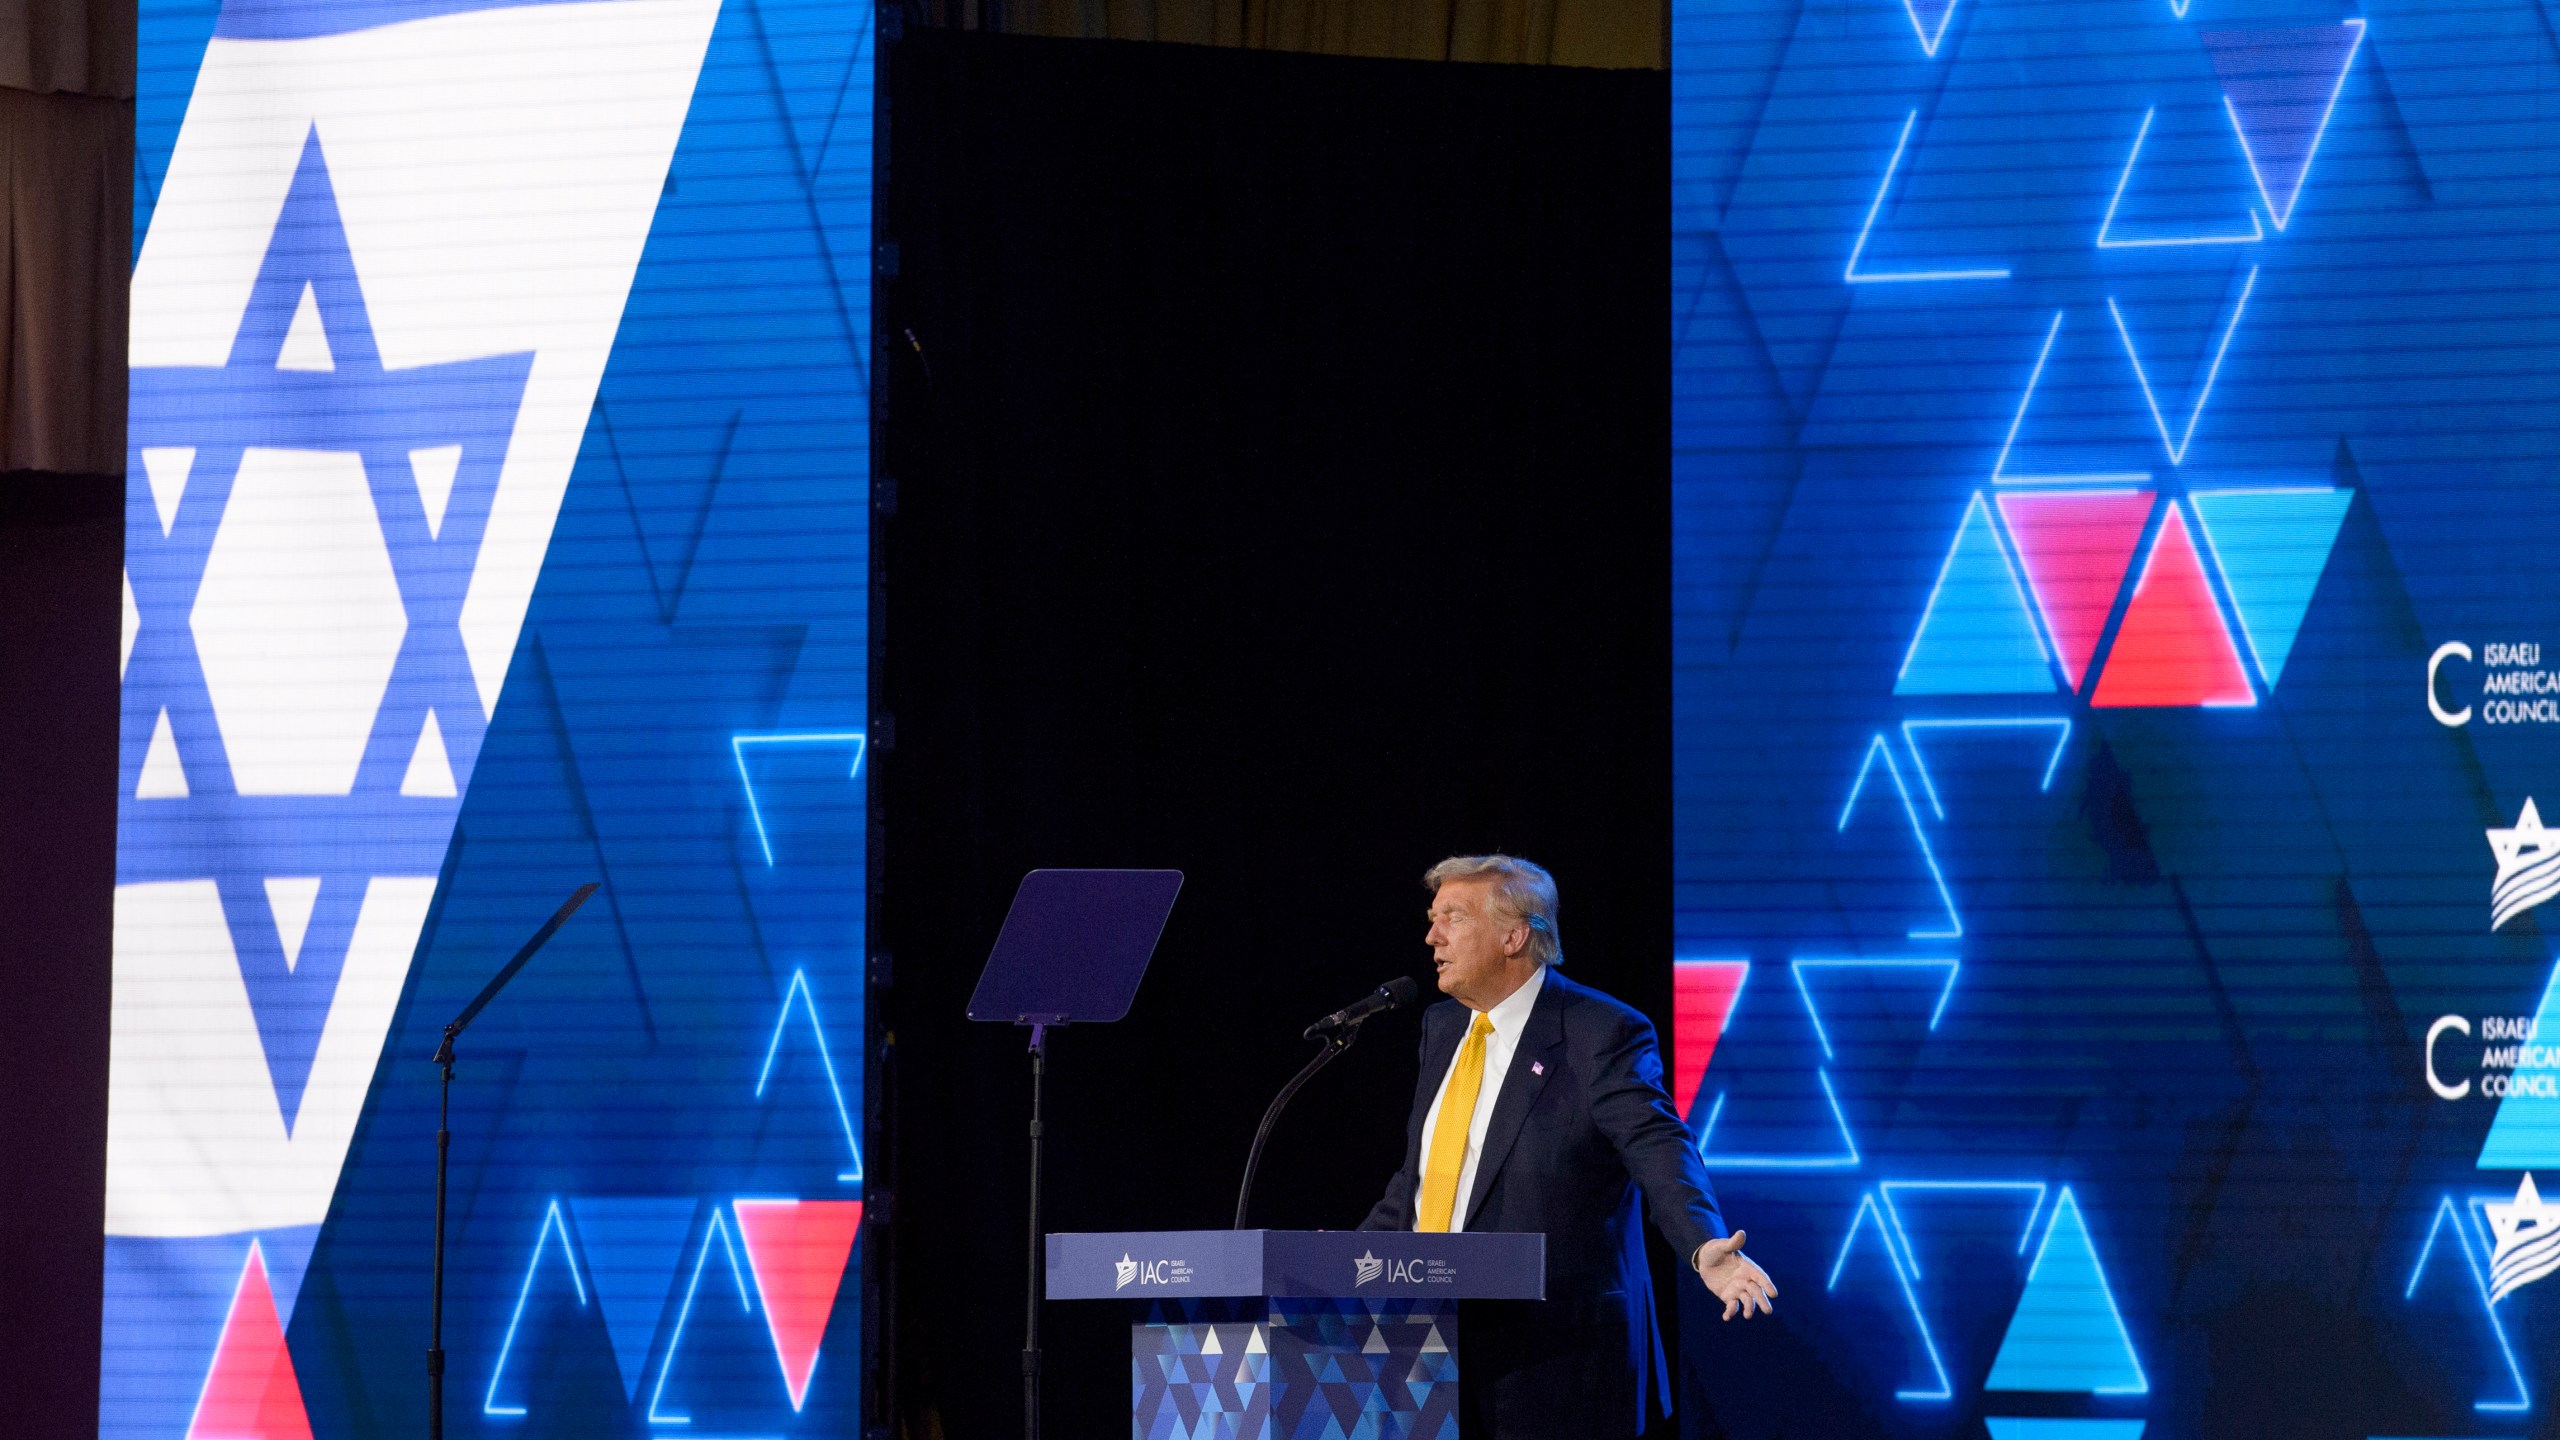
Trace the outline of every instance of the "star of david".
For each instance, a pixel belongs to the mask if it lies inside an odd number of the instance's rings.
[[[2482,1207],[2493,1229],[2496,1254],[2505,1255],[2517,1245],[2540,1235],[2560,1224],[2560,1206],[2543,1201],[2531,1175],[2527,1174],[2520,1184],[2517,1195],[2512,1202],[2488,1202]]]
[[[315,126],[307,137],[224,365],[133,368],[131,375],[127,568],[137,618],[123,691],[119,883],[214,878],[288,1128],[296,1115],[368,881],[376,875],[436,873],[458,812],[459,798],[400,793],[431,709],[458,785],[466,783],[486,728],[458,624],[532,358],[529,352],[398,369],[384,367]],[[190,619],[247,450],[352,453],[359,461],[407,623],[351,789],[340,795],[240,794]],[[269,877],[319,878],[306,929],[290,960],[264,885]],[[187,794],[136,799],[135,780],[164,711]],[[440,522],[432,524],[411,453],[460,447]],[[144,451],[193,451],[165,533]],[[325,357],[287,354],[299,317],[315,317]]]
[[[2534,801],[2527,798],[2514,828],[2490,828],[2485,832],[2498,864],[2498,878],[2503,879],[2518,869],[2544,858],[2560,840],[2545,830]]]

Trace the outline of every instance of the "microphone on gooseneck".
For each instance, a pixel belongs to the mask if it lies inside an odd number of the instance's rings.
[[[1314,1039],[1331,1032],[1359,1025],[1373,1016],[1409,1005],[1419,996],[1419,985],[1410,977],[1397,977],[1361,999],[1316,1021],[1305,1030],[1303,1038]]]

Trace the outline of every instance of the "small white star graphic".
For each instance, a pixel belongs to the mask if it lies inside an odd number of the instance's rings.
[[[2499,865],[2492,892],[2492,930],[2498,929],[2514,916],[2539,905],[2560,891],[2560,835],[2545,830],[2534,801],[2527,797],[2514,827],[2488,829],[2485,834]]]
[[[2530,1173],[2524,1177],[2513,1202],[2489,1202],[2482,1206],[2495,1237],[2492,1264],[2492,1303],[2520,1287],[2560,1270],[2560,1205],[2547,1204],[2540,1196]]]

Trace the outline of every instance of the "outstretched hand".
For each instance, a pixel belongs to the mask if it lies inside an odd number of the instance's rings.
[[[1722,1319],[1732,1320],[1738,1313],[1748,1319],[1756,1307],[1760,1313],[1771,1313],[1776,1287],[1765,1271],[1740,1251],[1748,1232],[1738,1231],[1725,1239],[1712,1240],[1701,1246],[1692,1259],[1697,1273],[1708,1289],[1724,1303]]]

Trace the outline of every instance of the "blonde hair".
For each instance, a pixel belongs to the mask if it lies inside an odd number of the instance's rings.
[[[1557,923],[1558,891],[1551,873],[1533,862],[1502,854],[1451,856],[1432,866],[1422,879],[1426,889],[1434,893],[1450,881],[1491,879],[1493,903],[1516,923],[1525,924],[1531,932],[1524,953],[1543,967],[1563,964]]]

